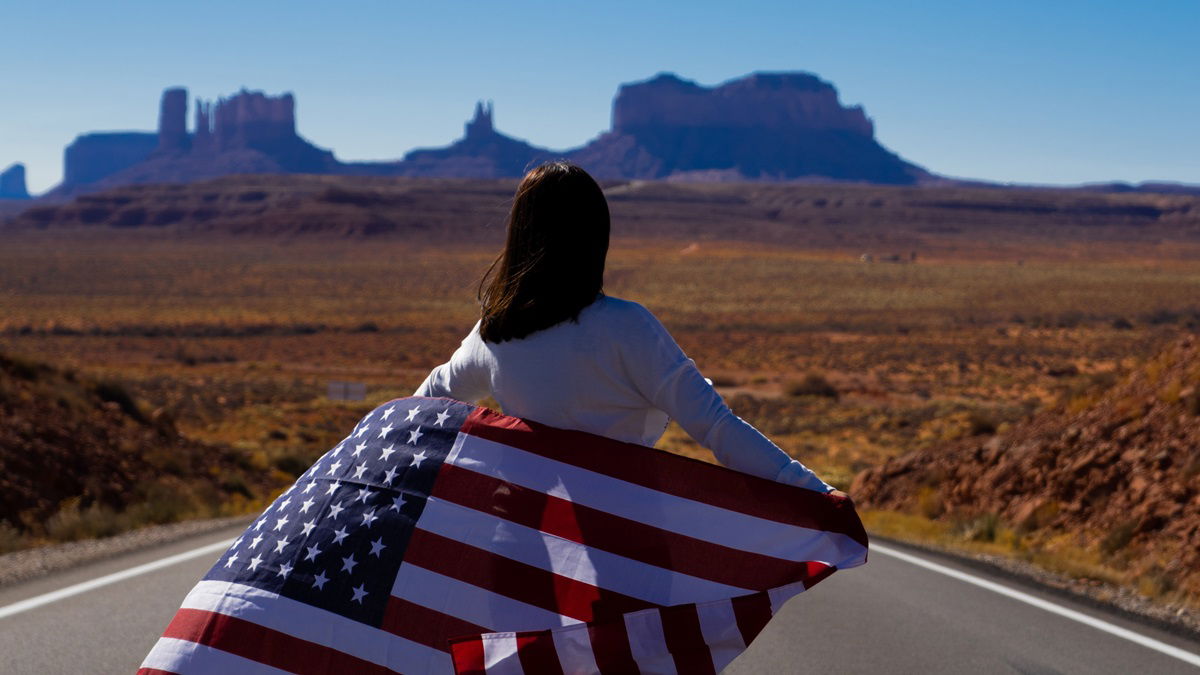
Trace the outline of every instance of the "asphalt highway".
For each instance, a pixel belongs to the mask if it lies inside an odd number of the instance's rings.
[[[746,653],[724,671],[729,674],[830,672],[847,673],[1123,673],[1200,673],[1200,644],[1012,581],[890,545],[876,548],[866,566],[841,572],[790,601]],[[242,529],[238,527],[131,554],[0,590],[0,674],[133,673],[176,610],[184,595],[221,553],[216,549],[108,584],[47,602],[46,594],[231,539]],[[1031,600],[1020,600],[981,584],[998,584]],[[947,569],[970,575],[974,582],[948,575]],[[914,561],[930,561],[941,568],[933,570]],[[1106,629],[1082,622],[1099,620]]]

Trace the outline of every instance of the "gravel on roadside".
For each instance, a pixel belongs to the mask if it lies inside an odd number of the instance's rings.
[[[245,515],[224,518],[188,521],[142,528],[110,537],[33,548],[0,555],[0,588],[118,555],[173,542],[240,524],[248,524],[254,516]]]

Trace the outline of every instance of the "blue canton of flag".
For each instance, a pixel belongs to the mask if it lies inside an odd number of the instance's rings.
[[[351,434],[321,458],[267,509],[204,576],[205,580],[226,581],[250,586],[322,608],[376,627],[382,622],[391,587],[411,536],[441,466],[472,406],[452,401],[423,400],[393,403],[379,408],[362,420]]]

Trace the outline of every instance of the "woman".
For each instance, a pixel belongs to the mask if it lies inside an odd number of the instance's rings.
[[[445,396],[472,403],[491,394],[506,414],[561,428],[578,430],[653,447],[672,418],[699,443],[712,450],[721,464],[742,472],[823,492],[835,490],[731,411],[655,317],[639,304],[605,295],[601,290],[610,230],[609,210],[601,189],[583,169],[565,162],[548,162],[530,171],[519,184],[507,222],[506,246],[480,282],[481,317],[448,362],[433,369],[414,395],[434,397]]]

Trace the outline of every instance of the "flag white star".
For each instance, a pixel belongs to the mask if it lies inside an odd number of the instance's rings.
[[[302,507],[298,510],[302,513],[307,513],[307,510],[315,503],[315,499],[309,498],[302,502]]]
[[[315,560],[315,557],[321,553],[321,550],[315,545],[307,547],[307,552],[305,558],[306,561]]]
[[[422,451],[414,455],[413,455],[411,467],[419,467],[421,463],[426,457],[425,453]]]
[[[350,556],[342,559],[343,566],[341,571],[349,572],[352,573],[353,568],[357,563],[352,554]]]
[[[276,541],[275,546],[275,553],[281,553],[286,546],[289,541],[285,538],[281,538]]]
[[[227,560],[225,567],[230,568],[234,562],[240,557],[236,554],[232,554]]]
[[[411,430],[409,439],[406,443],[415,445],[419,439],[423,434],[418,427],[417,429]]]
[[[328,486],[327,490],[326,495],[332,495],[340,486],[340,481],[336,480]]]
[[[441,427],[448,418],[450,416],[447,409],[437,414],[436,426]]]
[[[315,522],[313,519],[302,524],[303,531],[303,535],[306,536],[310,534],[312,530],[315,526]]]
[[[356,448],[352,454],[353,457],[357,458],[362,451],[367,447],[367,443],[360,443],[356,445]]]
[[[293,568],[293,566],[287,563],[282,563],[277,574],[285,578],[289,575]]]
[[[346,532],[344,527],[343,527],[334,532],[335,536],[334,544],[340,544],[344,538],[348,536],[348,532]]]
[[[367,500],[370,495],[370,491],[368,487],[364,487],[359,490],[358,496],[356,497],[355,501],[361,501],[365,504]]]
[[[394,427],[389,425],[382,428],[377,438],[384,438],[392,431]]]
[[[361,584],[357,587],[352,589],[353,595],[352,601],[362,604],[362,601],[366,594],[365,588],[365,584]]]
[[[291,502],[291,498],[290,497],[285,500],[279,505],[278,509],[281,510],[285,509],[290,503]]]
[[[255,555],[249,562],[249,567],[252,571],[256,571],[257,565],[261,564],[262,560],[259,556]]]
[[[357,479],[361,479],[362,475],[367,469],[367,464],[363,463],[356,466],[354,476]]]
[[[390,484],[394,479],[397,472],[394,468],[389,468],[385,473],[385,480],[386,484]]]
[[[341,506],[341,505],[333,502],[330,506],[331,519],[335,519],[339,516],[341,511],[343,511],[345,507]]]
[[[239,536],[233,543],[230,548],[231,550],[235,548],[243,541],[243,537]]]
[[[381,449],[381,455],[380,459],[383,461],[386,461],[390,455],[396,451],[394,445],[390,444],[389,445]]]
[[[362,524],[369,527],[373,524],[374,520],[378,519],[378,516],[374,515],[376,510],[372,509],[373,510],[366,511],[362,514],[363,520]]]
[[[338,444],[333,450],[330,454],[335,457],[339,454],[344,444],[344,440]]]
[[[262,534],[256,535],[249,545],[249,549],[255,549],[259,545],[263,538]]]
[[[384,548],[386,548],[386,545],[382,544],[382,539],[381,537],[371,543],[371,547],[370,555],[374,555],[377,557],[381,557],[381,553]]]
[[[327,475],[333,475],[338,469],[341,465],[340,460],[335,462],[328,467]]]
[[[316,485],[315,481],[309,481],[303,491],[306,494],[312,490],[315,486]]]
[[[324,572],[320,572],[314,577],[313,586],[318,589],[322,591],[324,585],[329,579],[322,573]]]
[[[400,511],[405,505],[406,501],[406,497],[403,493],[394,498],[393,503],[389,510],[393,510]]]
[[[416,415],[417,415],[421,408],[418,406],[408,410],[406,421],[410,422],[414,420]]]
[[[385,409],[381,417],[386,422],[395,409],[395,406],[390,406],[386,409]]]
[[[355,435],[356,438],[361,436],[365,434],[368,429],[368,426],[364,424],[364,425],[360,427]]]
[[[275,531],[279,531],[288,521],[288,518],[282,517],[278,519],[276,524],[274,528]]]
[[[255,528],[253,528],[257,531],[260,530],[265,521],[265,518],[260,517],[256,522],[255,524]]]

